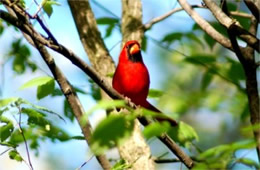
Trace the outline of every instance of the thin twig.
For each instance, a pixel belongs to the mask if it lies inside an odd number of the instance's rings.
[[[167,158],[163,159],[160,159],[156,158],[155,157],[154,162],[159,164],[166,163],[179,163],[182,162],[178,159],[174,158],[165,159]]]
[[[229,13],[233,16],[237,16],[239,17],[250,18],[250,20],[253,16],[250,14],[242,12],[236,11],[232,11]]]
[[[169,11],[163,15],[155,18],[148,22],[149,23],[144,24],[144,29],[147,30],[149,29],[155,24],[166,19],[175,13],[183,10],[183,8],[181,7],[177,8],[176,8]],[[206,8],[202,5],[191,5],[192,8]]]
[[[76,168],[76,170],[79,170],[85,166],[94,156],[93,154],[89,159],[84,162],[80,167]]]
[[[31,170],[33,170],[32,162],[31,161],[30,156],[29,149],[26,138],[25,137],[23,130],[21,126],[21,115],[22,113],[21,108],[18,104],[16,107],[17,107],[19,114],[19,120],[17,124],[18,124],[19,130],[21,134],[25,144],[27,157],[29,164]]]

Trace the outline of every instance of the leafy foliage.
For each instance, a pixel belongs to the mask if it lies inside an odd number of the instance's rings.
[[[20,42],[23,40],[19,39],[12,43],[12,48],[10,52],[9,51],[9,56],[12,57],[13,57],[13,69],[16,73],[20,74],[24,73],[27,67],[27,66],[33,71],[35,71],[37,68],[36,64],[31,61],[30,62],[30,57],[31,53],[28,47]]]
[[[243,157],[241,162],[240,160],[242,159],[237,159],[233,156],[235,151],[239,150],[240,149],[251,149],[255,147],[256,145],[254,141],[255,140],[247,140],[243,141],[235,142],[231,144],[220,145],[209,149],[200,154],[198,158],[200,159],[198,160],[203,160],[202,163],[198,163],[194,168],[195,169],[199,169],[203,167],[205,167],[207,169],[215,169],[217,168],[222,169],[226,169],[230,166],[232,165],[234,158],[237,163],[237,161],[243,163]],[[257,163],[250,159],[245,159],[245,164],[252,166],[252,165],[257,167],[259,166]]]
[[[94,153],[99,154],[103,153],[105,151],[110,148],[120,145],[126,138],[130,136],[133,129],[134,121],[133,117],[132,116],[120,115],[111,115],[107,117],[107,118],[100,122],[93,133],[91,140],[91,148]]]
[[[105,38],[109,37],[112,33],[112,32],[116,25],[117,26],[119,23],[119,19],[115,18],[104,17],[100,18],[99,18],[95,21],[97,21],[97,24],[102,25],[107,25],[106,33],[104,38]]]
[[[47,76],[45,77],[38,77],[27,82],[19,88],[21,89],[21,90],[32,87],[37,86],[37,98],[40,99],[41,99],[53,93],[55,87],[55,83],[53,78]]]
[[[1,105],[0,109],[2,112],[0,116],[0,120],[2,124],[0,129],[1,135],[1,145],[4,145],[14,149],[24,142],[24,140],[21,133],[23,133],[27,141],[30,141],[30,148],[36,151],[36,154],[38,154],[39,142],[44,140],[49,139],[54,142],[57,140],[61,141],[65,141],[73,139],[69,134],[59,127],[57,126],[48,119],[47,113],[49,113],[57,115],[57,114],[43,107],[35,105],[23,99],[19,98],[9,98],[5,99],[0,100]],[[22,128],[18,127],[14,127],[14,120],[10,119],[9,116],[10,111],[15,112],[16,110],[16,114],[14,116],[22,117],[22,115],[27,115],[27,124],[24,124],[24,122],[17,122]],[[19,161],[23,161],[16,149],[9,152],[10,158]],[[19,119],[15,119],[16,121]]]
[[[42,3],[42,5],[43,9],[48,16],[48,17],[52,17],[51,16],[53,12],[53,7],[51,6],[56,5],[58,5],[59,7],[60,4],[54,0],[43,0]]]

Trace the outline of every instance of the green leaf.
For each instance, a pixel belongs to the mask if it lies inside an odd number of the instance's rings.
[[[147,38],[148,37],[144,36],[143,37],[141,45],[141,49],[145,52],[147,48],[147,41],[148,43]]]
[[[212,39],[210,35],[209,37],[209,35],[205,33],[204,36],[204,38],[206,42],[211,49],[213,49],[213,48],[216,43],[216,42],[213,38]]]
[[[199,138],[195,130],[189,125],[181,121],[180,121],[177,127],[171,128],[169,132],[169,135],[178,142],[182,145],[187,147],[189,145],[191,141],[195,140],[199,140]]]
[[[161,122],[157,122],[150,124],[144,128],[143,133],[144,136],[148,139],[154,136],[158,136],[162,134],[163,133],[168,132],[168,131],[171,127],[169,123],[168,122],[164,122],[160,123]]]
[[[28,88],[34,87],[36,86],[40,86],[45,84],[51,81],[53,81],[53,78],[48,76],[44,76],[42,77],[38,77],[31,80],[22,85],[19,89],[22,90]]]
[[[34,104],[29,102],[30,101],[24,100],[26,99],[19,98],[16,103],[19,105],[24,104],[28,105],[38,110],[52,114],[56,116],[60,119],[64,121],[65,123],[65,121],[62,116],[61,116],[57,113],[53,112],[55,111],[50,110],[47,108],[40,106]]]
[[[122,115],[111,115],[109,116],[105,119],[100,122],[94,131],[92,136],[90,145],[92,150],[95,154],[101,154],[106,150],[110,148],[118,145],[122,143],[125,139],[131,135],[133,128],[134,123],[134,119],[130,119],[125,115],[120,114]]]
[[[241,120],[245,121],[248,116],[250,115],[249,106],[247,103],[246,105],[245,105],[240,117]]]
[[[0,99],[0,108],[3,107],[7,106],[8,105],[12,102],[14,102],[18,100],[19,99],[14,97],[12,98]]]
[[[49,95],[50,93],[51,95],[55,87],[55,84],[54,79],[51,79],[51,80],[47,82],[44,84],[38,86],[37,91],[37,99],[39,99],[39,100]]]
[[[211,72],[210,71],[206,71],[203,76],[201,84],[201,90],[203,91],[208,87],[211,82],[213,78],[213,76]]]
[[[103,17],[101,18],[99,18],[95,21],[97,21],[97,24],[102,25],[111,25],[118,24],[119,23],[119,19],[115,18]]]
[[[197,37],[199,36],[197,36],[193,33],[189,32],[191,33],[186,33],[185,36],[190,39],[196,42],[202,46],[203,48],[204,46],[201,40],[199,40],[201,39]]]
[[[11,159],[15,160],[19,162],[23,161],[23,159],[20,155],[16,150],[11,150],[9,153],[10,160]]]
[[[231,64],[231,65],[228,70],[224,73],[225,75],[226,76],[231,80],[236,83],[239,83],[240,80],[245,80],[246,78],[244,70],[241,64],[241,63],[238,62],[229,58],[227,58],[229,63]]]
[[[115,164],[112,168],[111,170],[123,170],[130,169],[132,166],[126,163],[125,160],[122,159],[117,162]]]
[[[50,0],[46,0],[42,1],[42,3],[43,9],[49,17],[51,16],[53,12],[53,8],[51,7],[54,5],[58,5],[59,7],[60,4],[58,2]]]
[[[4,30],[4,27],[2,23],[2,20],[0,20],[0,35],[2,35]]]
[[[70,106],[67,100],[65,98],[64,103],[64,108],[63,106],[64,110],[64,115],[70,119],[72,122],[74,119],[74,115]]]
[[[106,33],[104,38],[105,38],[109,37],[112,33],[113,30],[115,26],[116,25],[112,24],[108,26],[106,30]]]
[[[48,137],[53,141],[57,140],[61,141],[65,142],[63,141],[67,141],[71,139],[71,138],[67,132],[62,129],[58,127],[53,125],[54,124],[48,124],[50,125],[45,127],[45,132],[44,130],[43,135]]]
[[[26,108],[22,108],[22,113],[26,114],[27,116],[28,114],[28,124],[34,124],[44,127],[48,124],[49,124],[49,121],[45,119],[45,116],[47,116],[43,113],[37,111],[37,110]]]
[[[241,163],[250,167],[254,167],[256,169],[260,169],[260,165],[255,161],[251,159],[247,158],[238,158],[240,159],[236,160],[236,162]]]
[[[1,124],[4,123],[7,125],[0,126],[0,136],[1,142],[5,141],[12,133],[14,128],[12,121],[5,117],[1,116],[0,117],[0,122]]]
[[[194,64],[199,65],[212,64],[216,62],[216,57],[212,55],[202,54],[195,54],[197,55],[192,55],[188,57],[185,58],[184,61]]]
[[[93,99],[95,99],[97,101],[101,100],[101,92],[100,88],[97,84],[92,81],[94,80],[89,80],[91,86],[91,90]]]
[[[163,91],[156,89],[149,89],[148,97],[151,98],[158,98],[162,96],[163,95]]]
[[[168,34],[160,41],[165,42],[172,43],[172,42],[177,40],[181,40],[182,36],[183,38],[183,33],[174,33],[176,32]]]
[[[123,100],[102,100],[100,101],[93,107],[86,112],[86,114],[87,116],[95,111],[99,109],[104,109],[104,110],[117,108],[118,107],[124,107],[125,105],[125,101]]]

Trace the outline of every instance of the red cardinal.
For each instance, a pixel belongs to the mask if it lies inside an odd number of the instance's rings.
[[[114,89],[117,90],[121,94],[131,99],[132,102],[145,108],[157,112],[161,112],[147,101],[147,97],[149,89],[150,80],[149,77],[149,73],[143,61],[140,48],[140,44],[134,40],[126,42],[121,52],[119,59],[119,63],[117,67],[114,75],[112,84]],[[177,125],[176,121],[170,118],[156,118],[160,121],[169,121],[173,125]]]

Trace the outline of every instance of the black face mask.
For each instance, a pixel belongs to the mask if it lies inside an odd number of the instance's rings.
[[[132,45],[131,45],[127,47],[127,54],[130,61],[135,62],[142,62],[142,60],[141,51],[137,53],[133,54],[130,53],[130,50]]]

